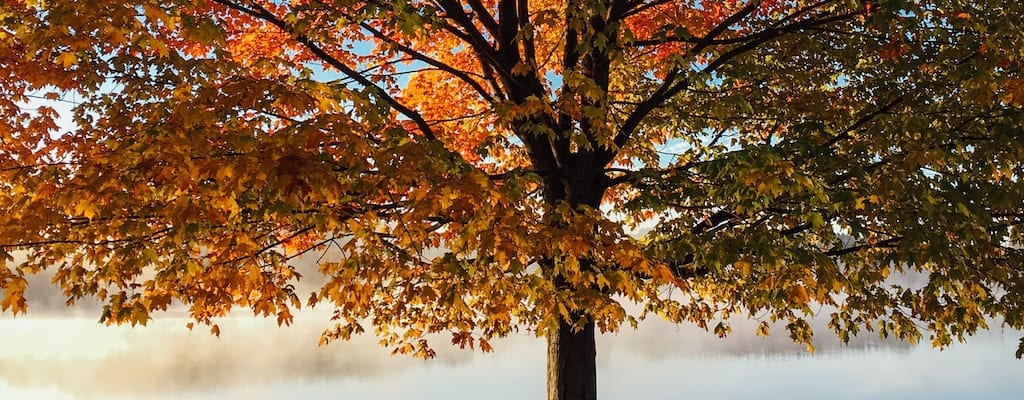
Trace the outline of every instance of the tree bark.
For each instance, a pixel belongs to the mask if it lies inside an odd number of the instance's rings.
[[[597,398],[596,347],[595,340],[595,325],[593,321],[587,321],[578,331],[574,331],[572,323],[561,320],[557,331],[550,332],[547,337],[548,350],[547,359],[547,376],[548,400],[593,400]]]

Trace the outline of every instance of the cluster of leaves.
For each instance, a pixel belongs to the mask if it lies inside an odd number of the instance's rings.
[[[302,302],[296,290],[295,258],[316,252],[326,283],[304,303],[334,306],[337,326],[324,334],[324,342],[362,332],[368,322],[395,351],[430,356],[424,334],[450,331],[456,344],[489,348],[487,340],[524,327],[542,334],[562,322],[594,322],[605,331],[650,313],[706,327],[735,313],[770,321],[785,320],[792,339],[810,344],[809,315],[829,313],[832,327],[843,339],[864,329],[915,341],[927,330],[941,347],[997,321],[1013,328],[1024,328],[1024,230],[1024,143],[1018,136],[1024,122],[1024,32],[1017,18],[1024,10],[1016,1],[837,1],[489,0],[267,1],[261,0],[19,1],[0,4],[0,222],[0,281],[4,310],[26,311],[24,275],[50,268],[71,302],[90,295],[105,300],[103,322],[140,324],[178,300],[196,321],[209,324],[238,305],[288,324]],[[59,125],[55,108],[32,97],[71,101],[71,125]],[[626,312],[627,301],[644,305],[640,316]],[[713,330],[722,336],[730,331],[724,321]]]

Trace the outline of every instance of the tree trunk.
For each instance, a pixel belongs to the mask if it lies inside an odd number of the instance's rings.
[[[547,336],[548,351],[547,360],[547,378],[548,400],[593,400],[597,398],[596,348],[595,339],[595,325],[593,321],[587,321],[579,331],[574,331],[572,324],[563,320],[559,324],[559,329],[555,332],[550,332]]]
[[[568,204],[574,212],[583,211],[580,207],[584,206],[592,210],[599,210],[602,198],[609,185],[602,165],[594,164],[592,152],[582,151],[574,153],[566,137],[559,139],[559,143],[551,143],[546,135],[526,134],[520,137],[526,138],[534,171],[544,171],[544,183],[543,198],[549,207],[545,215],[546,223],[555,228],[564,227],[572,221],[569,215],[561,215],[558,206]],[[593,400],[597,398],[597,386],[595,324],[586,314],[586,310],[571,310],[568,317],[560,316],[558,328],[547,331],[547,382],[548,400]],[[570,286],[556,271],[553,257],[542,262],[542,268],[548,268],[548,277],[559,290],[580,290]],[[580,266],[592,267],[587,254],[578,259]],[[547,121],[553,131],[560,132],[561,126],[553,121]],[[572,321],[586,320],[575,331]],[[565,164],[559,165],[561,159]]]

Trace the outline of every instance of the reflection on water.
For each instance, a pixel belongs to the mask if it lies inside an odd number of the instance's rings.
[[[154,398],[195,399],[389,398],[394,399],[520,399],[544,397],[544,341],[524,335],[495,342],[496,353],[483,354],[449,348],[442,337],[437,340],[438,359],[426,361],[391,356],[368,335],[322,348],[315,347],[320,329],[327,325],[325,315],[306,313],[291,328],[278,328],[272,321],[238,317],[222,321],[222,337],[216,339],[200,329],[189,333],[181,319],[160,318],[144,329],[99,327],[92,318],[1,318],[0,327],[0,399]],[[862,339],[844,348],[824,331],[817,342],[818,352],[810,356],[781,333],[764,340],[753,336],[753,324],[738,323],[732,336],[724,341],[695,328],[649,321],[636,330],[599,338],[599,384],[603,399],[673,399],[677,398],[760,399],[876,398],[881,399],[1019,399],[1024,392],[1024,363],[1012,358],[1019,332],[987,333],[942,352],[926,347],[911,347],[901,343]]]

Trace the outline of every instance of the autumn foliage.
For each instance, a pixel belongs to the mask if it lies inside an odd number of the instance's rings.
[[[371,330],[398,353],[433,354],[423,335],[446,331],[457,345],[491,349],[488,340],[522,330],[555,337],[593,330],[612,331],[651,314],[729,334],[729,315],[750,315],[765,323],[782,321],[793,340],[811,344],[810,316],[823,317],[843,339],[865,330],[943,346],[993,324],[1024,328],[1024,230],[1024,143],[1019,136],[1024,120],[1024,33],[1017,19],[1024,10],[1016,1],[796,1],[535,0],[272,1],[258,0],[6,1],[0,7],[0,252],[4,310],[25,313],[25,274],[48,270],[71,302],[90,296],[105,301],[102,322],[141,324],[176,303],[185,304],[193,320],[207,325],[239,306],[288,324],[296,308],[318,305],[336,310],[324,342]],[[315,293],[296,293],[298,257],[315,260],[325,283]]]

